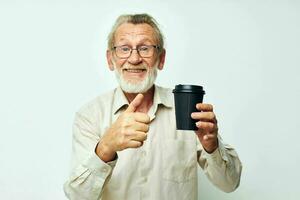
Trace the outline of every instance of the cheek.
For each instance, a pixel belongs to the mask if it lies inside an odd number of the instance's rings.
[[[123,59],[116,59],[118,60],[114,60],[114,64],[117,69],[121,69],[126,62],[126,60],[125,59],[121,60]]]
[[[155,67],[156,63],[157,65],[157,60],[155,59],[150,59],[146,60],[145,58],[144,62],[147,66],[151,68]]]

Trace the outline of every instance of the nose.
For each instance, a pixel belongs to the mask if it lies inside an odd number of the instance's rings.
[[[136,49],[133,49],[129,58],[128,56],[128,59],[127,59],[130,64],[135,64],[133,65],[140,64],[142,62],[142,58],[141,57]]]

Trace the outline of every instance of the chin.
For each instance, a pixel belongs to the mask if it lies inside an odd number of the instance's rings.
[[[120,86],[124,92],[131,93],[144,93],[146,92],[153,86],[156,79],[157,74],[157,70],[155,67],[154,70],[149,73],[148,73],[143,77],[136,77],[129,79],[128,78],[123,76],[123,73],[119,73],[118,71],[115,71],[115,74]]]
[[[144,78],[142,79],[124,79],[125,82],[129,84],[135,85],[142,84],[144,80]]]

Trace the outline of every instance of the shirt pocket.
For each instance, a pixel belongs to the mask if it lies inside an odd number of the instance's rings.
[[[188,181],[197,177],[197,157],[196,142],[193,140],[166,139],[164,142],[164,148],[162,152],[163,164],[163,176],[162,176],[164,180],[176,182],[180,183]]]

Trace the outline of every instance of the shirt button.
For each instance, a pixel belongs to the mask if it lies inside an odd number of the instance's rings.
[[[142,156],[146,156],[146,151],[142,151]]]
[[[107,173],[108,171],[108,169],[107,168],[103,168],[102,171],[103,173]]]
[[[147,182],[148,178],[147,180],[147,177],[142,177],[141,181],[143,182],[141,183]]]

